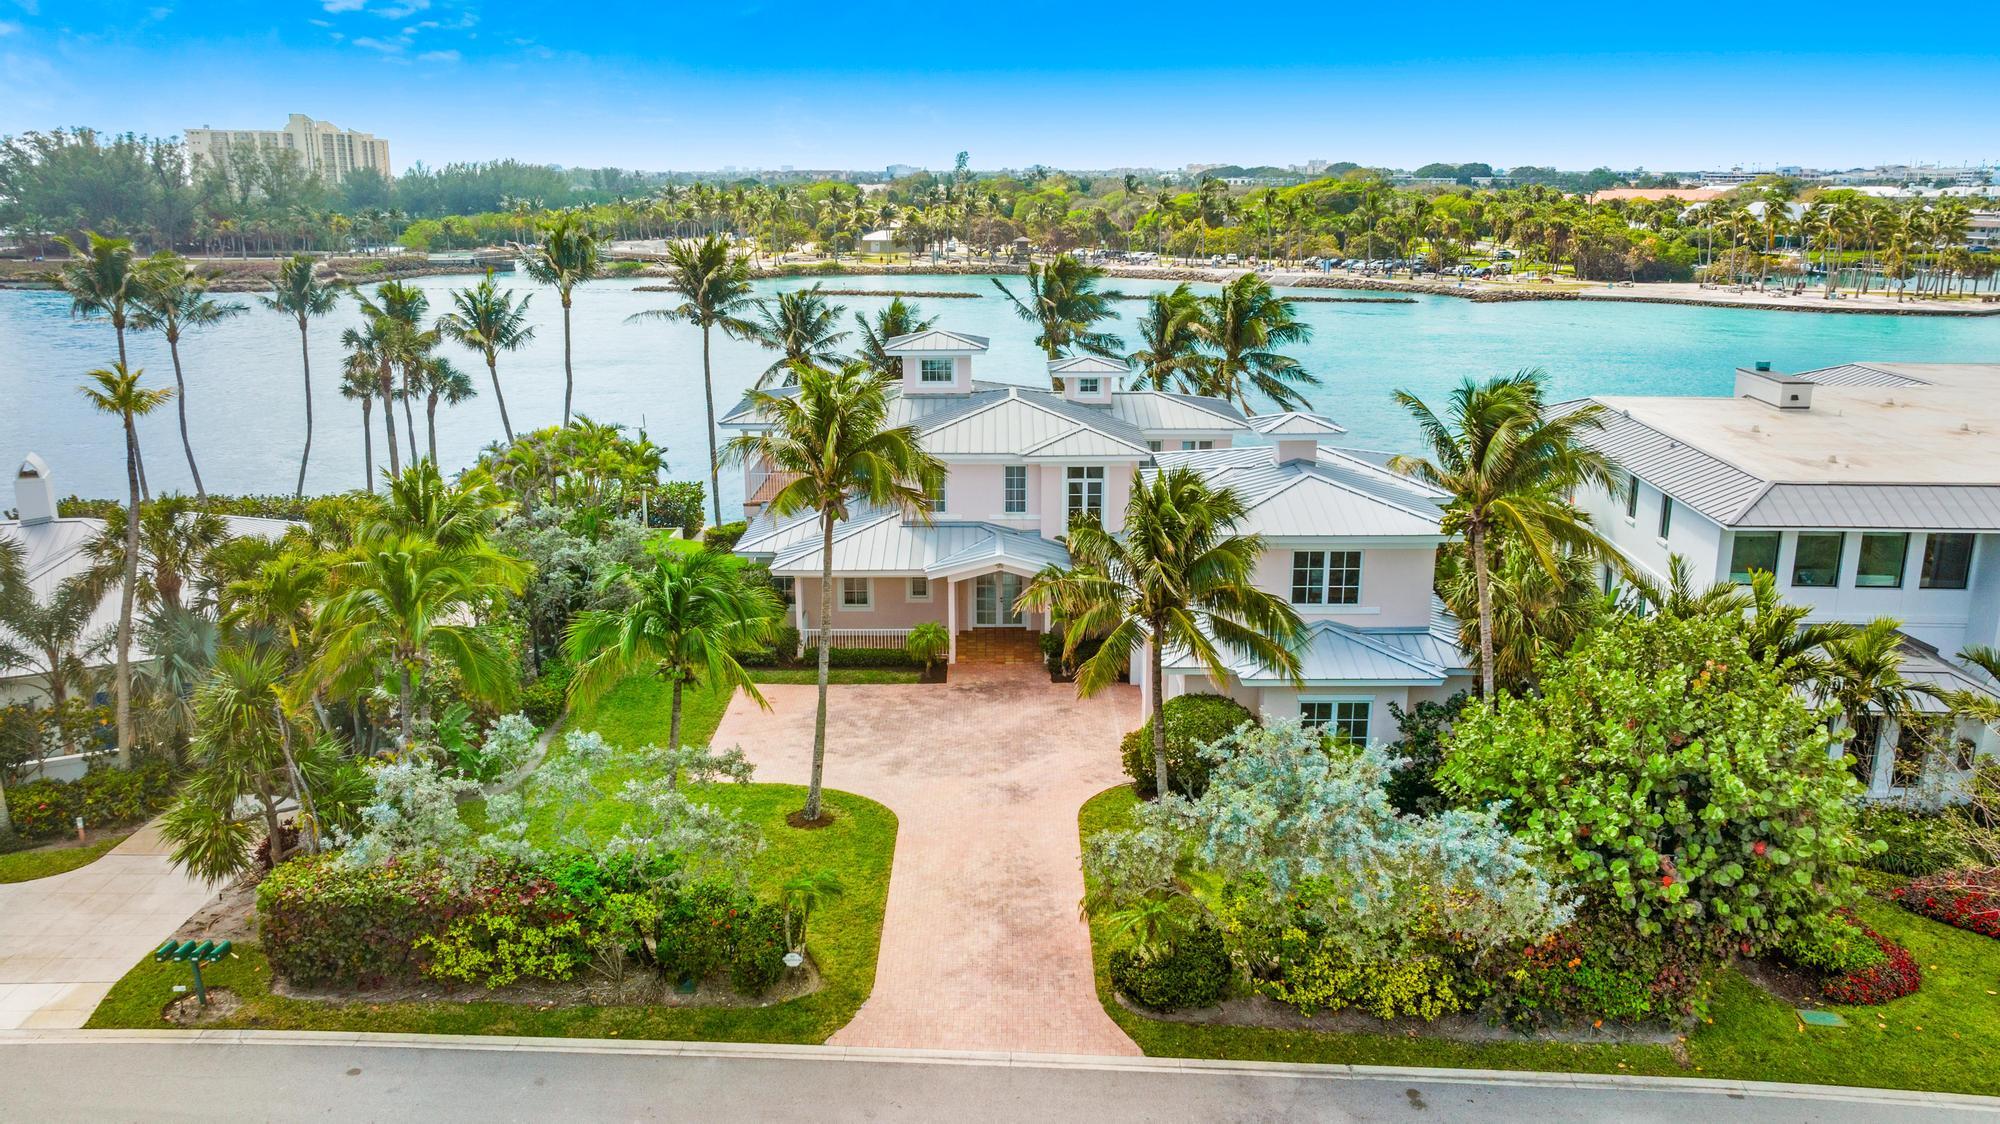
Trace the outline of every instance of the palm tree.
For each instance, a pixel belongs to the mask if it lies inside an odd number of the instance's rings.
[[[514,437],[497,374],[497,353],[518,350],[533,339],[535,328],[526,321],[531,295],[522,296],[517,305],[512,291],[497,290],[490,269],[478,285],[450,293],[455,310],[438,319],[437,329],[441,335],[481,355],[487,366],[507,440],[511,445]]]
[[[306,432],[295,496],[302,496],[312,440],[313,423],[309,341],[309,324],[312,319],[330,313],[338,303],[342,292],[341,286],[321,282],[315,277],[313,258],[302,253],[289,259],[280,266],[273,293],[259,298],[265,308],[292,315],[300,332],[302,370],[306,416]]]
[[[512,664],[504,639],[476,623],[481,615],[524,586],[520,566],[497,565],[497,556],[448,550],[423,535],[401,534],[380,537],[357,546],[352,556],[333,568],[336,594],[320,608],[321,650],[306,670],[307,681],[348,693],[387,683],[396,695],[402,747],[410,746],[427,671],[440,664],[450,666],[466,696],[502,706],[515,688]]]
[[[207,328],[248,310],[244,305],[218,303],[207,294],[215,275],[212,271],[199,271],[179,256],[167,251],[148,260],[142,268],[143,284],[131,326],[138,330],[159,330],[169,346],[175,377],[179,429],[198,500],[207,498],[188,434],[185,381],[178,345],[185,330]]]
[[[1870,784],[1875,754],[1874,740],[1879,730],[1875,720],[1904,721],[1916,716],[1919,697],[1941,697],[1935,687],[1906,678],[1901,669],[1906,659],[1900,620],[1879,618],[1847,635],[1824,643],[1825,664],[1816,686],[1819,698],[1837,705],[1850,736],[1850,765],[1864,785]]]
[[[182,595],[198,574],[207,571],[210,555],[230,539],[227,522],[218,514],[198,510],[187,496],[168,494],[141,506],[137,538],[141,583],[137,596],[143,606],[167,606],[177,609],[189,608]],[[126,570],[127,514],[121,511],[108,512],[102,529],[85,545],[84,552],[92,561],[92,580],[105,589]]]
[[[1584,551],[1558,550],[1556,571],[1552,574],[1530,552],[1510,541],[1499,551],[1492,568],[1496,683],[1515,690],[1533,682],[1540,657],[1546,652],[1564,653],[1598,618],[1607,600],[1595,581],[1595,559]],[[1437,558],[1436,587],[1440,598],[1459,621],[1459,645],[1467,651],[1480,647],[1475,585],[1463,542],[1442,547]]]
[[[574,289],[599,275],[602,265],[602,253],[597,234],[586,216],[581,211],[565,210],[556,213],[544,222],[542,242],[524,249],[523,266],[534,281],[555,287],[562,310],[565,381],[563,425],[567,426],[571,415],[573,380],[571,316]]]
[[[717,235],[695,242],[675,241],[667,250],[668,289],[680,295],[684,302],[674,308],[649,310],[628,316],[627,322],[654,320],[692,323],[701,329],[703,345],[703,370],[710,469],[710,494],[714,524],[722,524],[711,359],[711,329],[719,328],[734,339],[756,338],[758,326],[743,317],[752,303],[747,261],[731,253],[727,242]]]
[[[125,334],[131,315],[139,307],[146,283],[134,264],[132,243],[129,239],[104,237],[93,231],[85,231],[87,245],[81,248],[66,236],[56,238],[71,258],[58,273],[58,284],[70,298],[72,315],[81,318],[105,318],[113,325],[116,339],[119,367],[128,363]]]
[[[1445,533],[1464,535],[1474,572],[1482,690],[1492,698],[1496,681],[1492,571],[1497,536],[1517,540],[1553,578],[1560,578],[1559,547],[1585,551],[1604,559],[1618,558],[1613,548],[1590,528],[1588,518],[1564,498],[1577,486],[1589,483],[1612,487],[1614,472],[1605,457],[1577,442],[1579,432],[1601,427],[1601,407],[1592,404],[1555,417],[1544,409],[1540,370],[1528,370],[1480,384],[1467,379],[1453,392],[1448,419],[1440,419],[1422,400],[1404,390],[1395,397],[1416,419],[1431,447],[1431,457],[1396,456],[1389,461],[1391,469],[1437,487],[1449,496],[1442,525]]]
[[[0,573],[0,622],[12,635],[11,640],[0,636],[0,669],[20,671],[41,678],[51,710],[61,710],[74,691],[86,689],[90,675],[85,653],[90,640],[91,622],[103,598],[103,590],[83,574],[57,584],[46,601],[37,598],[20,571],[20,551],[10,542],[0,542],[0,564],[11,558],[12,578]],[[73,752],[73,746],[65,739],[64,753]]]
[[[760,318],[757,328],[758,339],[767,347],[780,352],[780,357],[763,372],[756,385],[761,389],[782,376],[788,380],[795,365],[802,363],[823,368],[837,365],[840,360],[834,349],[851,334],[837,330],[843,307],[829,303],[821,293],[821,285],[816,283],[810,288],[777,294],[773,302],[759,302]]]
[[[429,461],[435,465],[438,459],[436,440],[436,411],[439,405],[456,406],[476,397],[476,390],[470,378],[447,358],[433,355],[427,356],[419,368],[418,388],[425,398],[427,439]]]
[[[126,529],[124,571],[120,585],[120,610],[116,634],[115,707],[120,764],[129,764],[133,741],[131,710],[132,672],[130,659],[139,554],[138,540],[141,493],[139,478],[139,444],[135,421],[163,405],[175,395],[171,389],[152,389],[139,386],[143,371],[128,371],[122,362],[112,369],[97,369],[88,373],[91,380],[80,389],[87,400],[99,411],[119,417],[126,443],[129,495]]]
[[[771,640],[781,607],[766,585],[746,581],[738,557],[707,550],[682,550],[658,548],[650,570],[619,565],[604,577],[603,588],[622,591],[623,609],[593,609],[576,614],[568,628],[567,647],[576,671],[568,692],[572,706],[587,706],[628,676],[650,671],[672,685],[668,749],[680,748],[684,691],[688,686],[741,689],[757,704],[769,708],[737,656]]]
[[[1029,263],[1026,275],[1027,300],[1019,298],[997,277],[991,281],[1012,304],[1018,316],[1040,328],[1034,341],[1051,361],[1069,354],[1073,350],[1115,359],[1123,342],[1114,334],[1094,330],[1097,323],[1113,316],[1109,303],[1121,294],[1095,289],[1104,272],[1068,254],[1060,254],[1045,264]]]
[[[1163,662],[1169,645],[1194,656],[1218,685],[1231,676],[1223,650],[1253,659],[1297,682],[1300,668],[1295,651],[1305,635],[1299,617],[1284,600],[1255,587],[1255,569],[1265,547],[1261,537],[1234,533],[1247,514],[1241,497],[1231,488],[1213,488],[1200,474],[1183,466],[1135,480],[1122,533],[1114,535],[1087,519],[1072,524],[1066,540],[1073,564],[1067,569],[1051,568],[1038,575],[1023,592],[1018,603],[1065,621],[1065,659],[1070,661],[1085,638],[1103,637],[1098,651],[1077,665],[1078,694],[1088,698],[1112,684],[1138,647],[1146,646],[1156,785],[1163,799],[1170,793],[1164,719]]]
[[[350,401],[358,401],[364,413],[364,481],[367,492],[374,492],[374,467],[372,447],[372,410],[377,390],[378,361],[368,349],[365,340],[360,333],[355,333],[357,349],[350,352],[344,364],[340,389],[341,396]]]
[[[1136,379],[1158,391],[1177,390],[1198,394],[1205,380],[1203,370],[1204,358],[1200,353],[1202,304],[1188,283],[1181,283],[1169,292],[1153,294],[1146,299],[1147,310],[1139,322],[1141,348],[1126,357],[1134,367]]]
[[[856,358],[864,362],[881,377],[893,379],[900,377],[901,361],[886,353],[887,342],[903,335],[926,331],[935,326],[936,318],[923,318],[917,305],[907,303],[900,297],[894,297],[888,305],[877,313],[872,323],[859,312],[854,317],[861,336],[861,344]]]
[[[810,510],[818,513],[821,530],[821,573],[817,644],[818,707],[815,726],[812,773],[804,819],[811,823],[820,819],[833,603],[832,542],[836,526],[848,517],[857,503],[898,508],[919,519],[928,519],[929,500],[944,478],[944,465],[922,449],[914,426],[890,426],[888,385],[866,362],[855,362],[833,371],[800,367],[796,394],[778,395],[753,389],[749,398],[768,429],[735,436],[727,447],[732,460],[761,463],[792,478],[772,499],[768,508],[776,518]]]
[[[1203,343],[1214,353],[1203,362],[1204,392],[1234,402],[1250,413],[1251,392],[1261,393],[1283,409],[1303,409],[1308,403],[1295,385],[1318,386],[1320,380],[1306,371],[1298,361],[1273,349],[1310,341],[1311,328],[1296,318],[1292,305],[1276,296],[1268,284],[1255,274],[1246,273],[1224,286],[1217,296],[1202,298],[1202,314],[1196,329]]]

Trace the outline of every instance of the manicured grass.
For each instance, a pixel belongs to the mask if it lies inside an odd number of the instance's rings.
[[[0,853],[0,884],[29,881],[71,871],[90,864],[121,842],[130,834],[130,829],[92,841],[82,846],[29,850]]]
[[[897,826],[890,809],[860,796],[829,790],[824,798],[836,821],[826,828],[802,832],[785,824],[786,815],[803,807],[806,789],[793,785],[727,784],[705,788],[703,799],[760,827],[768,844],[751,869],[752,886],[769,897],[791,874],[830,869],[845,888],[814,915],[807,947],[824,980],[815,993],[768,1007],[717,1008],[597,1007],[540,1008],[495,1002],[400,1002],[339,1004],[272,996],[268,963],[255,945],[239,946],[238,957],[204,973],[211,984],[235,989],[246,1005],[221,1026],[323,1030],[820,1043],[847,1022],[872,990]],[[654,679],[636,678],[623,683],[572,723],[578,729],[595,729],[614,744],[631,747],[666,743],[668,691]],[[91,1018],[91,1027],[158,1027],[175,984],[186,983],[184,965],[154,965],[148,958],[121,979]],[[690,692],[684,701],[684,736],[690,743],[711,737],[726,701],[718,693]],[[604,839],[623,822],[624,812],[608,803],[584,821],[594,838]],[[462,809],[475,830],[483,830],[484,807],[475,801]]]
[[[2000,941],[1942,925],[1871,898],[1858,909],[1867,924],[1912,950],[1925,975],[1919,993],[1879,1007],[1834,1007],[1851,1025],[1840,1029],[1805,1028],[1790,1008],[1733,970],[1724,972],[1708,1019],[1685,1040],[1686,1065],[1666,1046],[1571,1045],[1528,1040],[1478,1044],[1396,1036],[1178,1024],[1147,1018],[1118,1005],[1109,984],[1104,927],[1092,924],[1098,993],[1106,1010],[1148,1055],[1355,1064],[1654,1074],[2000,1094]],[[1085,805],[1079,816],[1082,837],[1128,824],[1137,798],[1124,786],[1100,794]]]

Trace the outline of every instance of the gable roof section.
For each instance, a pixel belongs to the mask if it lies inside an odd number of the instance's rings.
[[[1271,446],[1257,445],[1225,449],[1156,454],[1158,469],[1185,466],[1201,472],[1213,485],[1235,489],[1249,510],[1242,531],[1277,539],[1320,537],[1436,538],[1441,535],[1438,494],[1416,482],[1332,450],[1321,449],[1316,463],[1275,463]]]
[[[1130,390],[1114,393],[1109,412],[1141,431],[1188,430],[1199,432],[1240,431],[1246,428],[1245,418],[1237,408],[1222,400],[1203,396],[1148,390]]]
[[[910,355],[979,352],[987,351],[991,343],[988,337],[937,329],[923,331],[894,337],[884,342],[883,352],[890,355]]]
[[[1797,373],[1791,377],[1818,385],[1895,388],[1932,385],[1930,382],[1863,363],[1850,363]]]
[[[1130,365],[1127,361],[1092,355],[1078,355],[1050,361],[1046,367],[1051,375],[1120,375],[1130,372]]]
[[[869,518],[837,527],[831,556],[835,573],[906,574],[947,577],[969,572],[1008,569],[1031,574],[1049,564],[1067,564],[1068,554],[1062,546],[1033,534],[980,523],[907,524],[897,512],[880,512]],[[770,564],[773,574],[816,577],[822,568],[819,536],[807,536],[778,554]]]
[[[1276,414],[1262,415],[1250,418],[1248,424],[1251,429],[1263,435],[1277,437],[1300,436],[1330,436],[1344,434],[1346,430],[1325,416],[1306,412],[1285,412]]]

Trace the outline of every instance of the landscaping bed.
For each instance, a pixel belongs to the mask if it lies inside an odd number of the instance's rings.
[[[1646,1074],[1916,1089],[1988,1095],[2000,1094],[2000,943],[1916,916],[1872,898],[1860,902],[1855,913],[1869,927],[1906,948],[1923,973],[1922,991],[1879,1006],[1855,1007],[1823,1001],[1817,1005],[1844,1017],[1847,1027],[1807,1027],[1791,1003],[1770,994],[1733,966],[1720,972],[1704,1013],[1692,1028],[1666,1041],[1571,1042],[1501,1031],[1486,1041],[1465,1041],[1438,1035],[1413,1035],[1392,1024],[1343,1021],[1314,1027],[1225,1024],[1134,1010],[1112,988],[1109,966],[1113,935],[1101,919],[1091,923],[1099,996],[1107,1012],[1149,1056],[1377,1065]],[[1079,813],[1083,838],[1128,825],[1138,801],[1130,788],[1123,785],[1096,796]]]

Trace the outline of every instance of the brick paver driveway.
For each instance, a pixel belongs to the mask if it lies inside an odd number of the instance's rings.
[[[899,830],[875,988],[855,1019],[830,1040],[841,1045],[1115,1055],[1140,1052],[1103,1011],[1095,995],[1087,930],[1078,915],[1082,892],[1076,816],[1084,800],[1123,779],[1115,746],[1136,720],[1137,694],[1122,686],[1090,701],[1077,700],[1072,686],[1049,683],[1039,666],[954,666],[948,685],[836,686],[830,691],[826,785],[879,800],[898,814]],[[772,684],[761,689],[773,708],[765,713],[739,695],[726,714],[713,744],[743,746],[762,781],[805,784],[809,778],[815,687]]]

